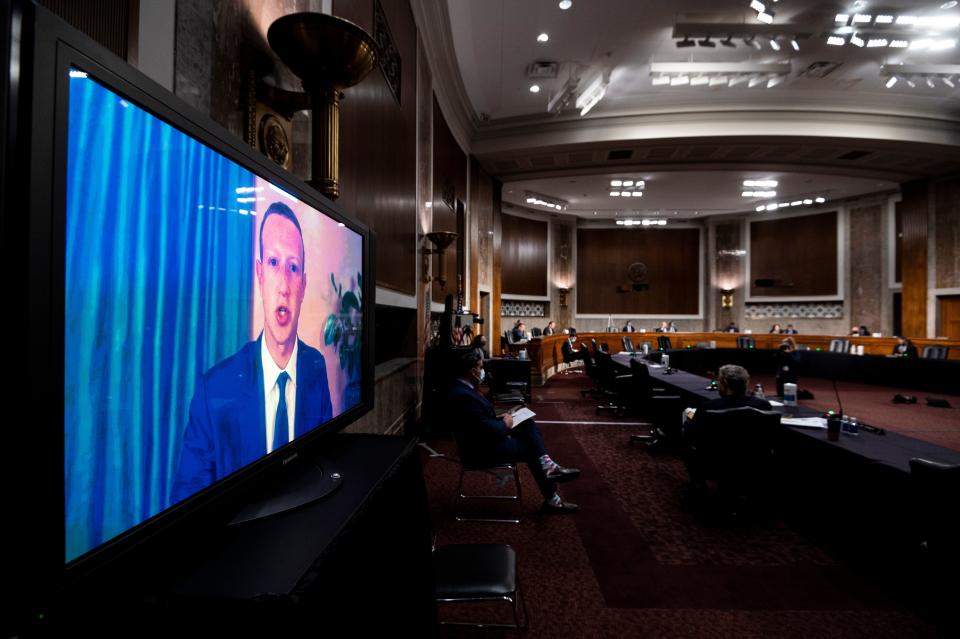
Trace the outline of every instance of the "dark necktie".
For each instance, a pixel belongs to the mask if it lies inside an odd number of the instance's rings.
[[[277,384],[279,388],[279,401],[276,414],[275,423],[273,445],[273,451],[277,449],[288,442],[288,418],[286,401],[285,396],[285,386],[289,377],[288,372],[284,371],[279,374],[277,380]]]

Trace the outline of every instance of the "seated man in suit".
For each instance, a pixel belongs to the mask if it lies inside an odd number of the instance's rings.
[[[627,320],[625,324],[621,330],[621,332],[636,332],[636,328],[632,325],[632,321],[631,320]]]
[[[798,334],[798,330],[791,324],[787,324],[786,328],[782,331],[785,334]]]
[[[564,342],[561,350],[562,350],[563,363],[571,363],[578,360],[582,361],[585,357],[585,354],[581,351],[576,349],[576,334],[575,332],[567,336],[569,337]]]
[[[521,343],[527,341],[526,330],[525,325],[522,321],[518,321],[513,329],[512,328],[511,336],[514,343]]]
[[[260,336],[206,371],[198,381],[189,410],[189,420],[184,433],[179,462],[172,489],[172,504],[187,497],[332,418],[332,409],[325,359],[321,353],[298,338],[298,325],[306,287],[305,253],[301,228],[294,211],[281,202],[274,202],[263,214],[260,229],[260,257],[254,265],[263,305],[264,325]]]
[[[452,384],[448,399],[448,410],[461,458],[465,463],[480,466],[512,462],[525,462],[530,469],[544,498],[543,511],[550,513],[571,513],[579,509],[577,505],[563,500],[556,490],[556,483],[574,479],[580,475],[579,469],[562,467],[552,460],[546,452],[542,434],[531,418],[515,425],[511,413],[497,415],[492,403],[479,392],[478,387],[484,378],[483,361],[471,350],[458,361],[457,378]]]
[[[703,491],[705,487],[702,469],[703,459],[694,452],[703,438],[702,431],[704,420],[702,416],[707,410],[719,410],[749,406],[767,411],[771,410],[771,404],[766,399],[762,399],[746,394],[749,383],[749,374],[743,367],[736,365],[725,365],[718,370],[718,388],[720,397],[704,403],[697,409],[687,408],[683,413],[687,420],[682,429],[683,437],[687,445],[683,456],[690,476],[693,491]]]
[[[542,336],[551,336],[556,334],[556,328],[555,321],[550,320],[542,332]]]
[[[731,321],[728,325],[724,330],[724,332],[731,333],[736,333],[740,332],[738,327],[735,322]]]
[[[901,357],[917,358],[918,352],[916,346],[907,338],[897,336],[897,343],[894,347],[892,353],[893,355]]]

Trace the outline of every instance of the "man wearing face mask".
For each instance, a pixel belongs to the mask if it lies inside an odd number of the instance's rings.
[[[578,505],[562,500],[556,489],[556,483],[574,479],[580,475],[579,469],[562,467],[552,460],[546,452],[542,434],[531,418],[514,426],[512,414],[497,415],[492,403],[479,392],[478,387],[484,378],[483,361],[472,349],[458,361],[457,378],[453,383],[448,398],[448,409],[462,462],[472,466],[490,466],[510,462],[525,462],[530,469],[544,498],[543,511],[550,513],[571,513],[578,509]]]

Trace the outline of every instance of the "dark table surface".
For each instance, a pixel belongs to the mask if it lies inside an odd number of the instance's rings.
[[[909,473],[909,460],[915,456],[952,464],[960,464],[960,452],[949,449],[927,442],[888,431],[881,435],[862,429],[859,436],[842,434],[838,441],[828,441],[825,429],[806,428],[787,426],[788,432],[821,441],[825,445],[838,448],[872,462],[883,464]],[[676,368],[670,374],[657,364],[636,356],[636,360],[649,365],[653,384],[667,387],[680,392],[693,407],[720,396],[717,390],[706,390],[711,380]],[[800,405],[796,407],[777,407],[773,409],[786,415],[802,417],[819,416],[823,412]],[[615,363],[628,368],[632,356],[627,353],[617,353],[612,356]]]

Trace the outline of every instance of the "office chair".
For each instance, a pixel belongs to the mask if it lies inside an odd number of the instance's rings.
[[[492,403],[509,406],[523,404],[525,401],[525,396],[526,384],[521,382],[508,382],[504,384],[499,383],[498,377],[487,369],[485,381],[490,389],[490,399]]]
[[[755,348],[755,339],[751,336],[747,336],[741,335],[737,337],[737,348],[746,349],[750,349]]]
[[[510,330],[504,331],[504,337],[508,345],[512,345],[516,343],[514,342],[511,329]]]
[[[542,335],[542,330],[539,328],[535,327],[531,329],[531,336],[534,337],[541,337]]]
[[[922,358],[929,359],[948,359],[949,347],[942,345],[928,345],[923,348],[922,354]]]
[[[593,383],[593,387],[589,389],[581,389],[581,396],[598,395],[602,393],[601,386],[595,359],[588,350],[585,343],[581,342],[581,347],[579,352],[583,354],[583,359],[585,371],[587,375]]]
[[[516,551],[508,544],[451,544],[435,546],[433,553],[436,599],[439,604],[487,602],[503,601],[510,604],[514,624],[491,623],[439,622],[443,625],[464,625],[478,627],[512,628],[521,633],[529,626],[529,617],[524,598],[521,594]],[[519,607],[523,613],[521,618]]]
[[[596,409],[597,415],[604,411],[610,411],[617,415],[625,414],[627,407],[627,397],[629,393],[628,382],[632,377],[628,374],[621,375],[616,372],[610,353],[600,350],[595,353],[595,361],[599,385],[599,397],[607,403],[598,405]]]
[[[680,406],[681,395],[667,395],[665,389],[655,387],[647,366],[636,359],[630,360],[631,379],[628,412],[638,414],[651,421],[649,431],[641,434],[630,434],[628,444],[645,443],[650,451],[661,451],[673,445],[678,435],[682,407]]]
[[[666,336],[660,336],[657,338],[658,346],[659,350],[663,351],[672,349],[672,347],[670,338]]]
[[[960,511],[956,507],[957,496],[960,492],[960,464],[946,464],[922,458],[912,458],[909,462],[911,473],[911,490],[915,513],[914,517],[921,546],[939,567],[942,563],[951,563],[955,569],[960,561]]]
[[[845,339],[831,339],[829,347],[829,352],[846,353],[849,351],[849,341]]]
[[[637,352],[632,342],[632,339],[628,336],[622,336],[621,340],[622,342],[623,349],[625,352],[632,353]]]
[[[460,470],[457,489],[454,502],[455,519],[459,522],[479,522],[520,524],[519,512],[516,516],[473,516],[463,514],[462,510],[463,502],[467,500],[502,501],[514,502],[518,511],[522,499],[521,484],[517,463],[506,463],[491,465],[476,464],[465,461],[461,455],[459,460]],[[498,485],[505,485],[504,477],[512,476],[514,484],[514,491],[510,494],[465,494],[464,489],[464,483],[467,473],[484,473],[496,479]]]
[[[717,481],[719,502],[735,513],[745,506],[757,506],[761,509],[774,503],[773,494],[776,484],[776,450],[780,441],[782,430],[779,413],[748,407],[739,407],[720,410],[707,410],[704,415],[697,415],[697,430],[688,434],[687,440],[691,450],[689,467],[692,480],[713,479]]]

